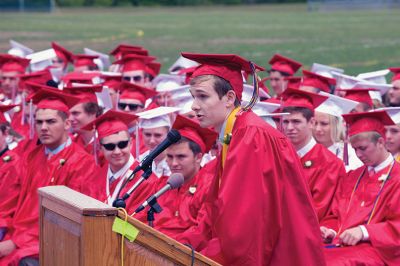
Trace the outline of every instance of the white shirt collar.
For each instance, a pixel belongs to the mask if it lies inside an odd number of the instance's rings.
[[[134,158],[132,154],[131,153],[128,161],[121,169],[114,173],[113,174],[109,165],[108,167],[107,176],[109,181],[113,176],[116,180],[118,178],[128,170],[134,162]]]
[[[374,167],[370,166],[369,165],[368,169],[370,172],[372,168],[375,172],[376,173],[384,169],[391,164],[394,160],[393,156],[390,153],[388,156],[383,162],[378,165]]]
[[[317,144],[314,138],[312,136],[310,140],[304,147],[303,147],[297,151],[298,156],[301,158],[305,156],[313,147]]]

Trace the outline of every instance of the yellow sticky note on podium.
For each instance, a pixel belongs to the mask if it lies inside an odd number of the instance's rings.
[[[139,230],[129,223],[117,217],[116,217],[113,224],[112,230],[117,233],[120,234],[125,237],[131,242],[133,242],[136,238],[139,233]]]

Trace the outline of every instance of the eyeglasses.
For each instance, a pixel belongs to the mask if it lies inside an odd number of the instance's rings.
[[[121,78],[125,81],[128,81],[141,82],[143,78],[143,76],[139,75],[135,75],[137,76],[124,76]]]
[[[125,140],[127,141],[121,141],[117,143],[109,143],[103,144],[103,143],[101,144],[106,150],[111,151],[112,151],[118,146],[119,149],[123,149],[127,147],[129,142],[129,140]]]
[[[126,110],[125,109],[128,105],[129,110],[132,111],[136,111],[139,107],[141,108],[145,107],[143,105],[135,104],[119,103],[118,104],[118,108],[122,110]]]

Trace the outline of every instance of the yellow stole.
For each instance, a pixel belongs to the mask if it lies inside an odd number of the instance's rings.
[[[237,113],[239,112],[240,108],[241,107],[238,107],[234,109],[228,117],[226,122],[226,126],[224,132],[224,137],[222,149],[222,161],[221,159],[222,169],[224,168],[224,167],[227,154],[229,145],[231,139],[233,127],[236,120]]]

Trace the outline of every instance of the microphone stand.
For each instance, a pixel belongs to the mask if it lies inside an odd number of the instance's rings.
[[[159,213],[163,210],[159,204],[158,205],[157,199],[155,196],[149,203],[150,208],[149,209],[147,213],[147,218],[148,224],[150,227],[154,227],[154,219],[155,221],[154,213]]]
[[[141,177],[128,192],[124,194],[122,198],[118,197],[113,203],[113,207],[118,208],[126,208],[126,204],[125,200],[129,198],[129,196],[138,188],[141,183],[149,178],[152,173],[152,165],[150,164],[149,166],[144,172]],[[126,179],[129,180],[129,179],[130,178]]]

